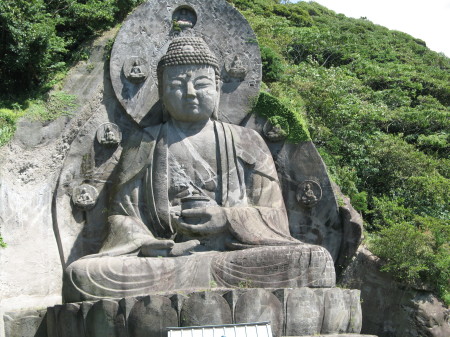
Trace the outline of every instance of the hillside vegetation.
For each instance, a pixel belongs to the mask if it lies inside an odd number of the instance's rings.
[[[287,136],[290,141],[301,140],[311,137],[328,166],[330,174],[352,201],[353,206],[362,213],[365,221],[367,243],[372,251],[386,262],[384,268],[406,283],[431,289],[450,304],[450,158],[450,59],[427,48],[424,42],[401,32],[389,30],[364,19],[350,19],[315,3],[282,4],[274,0],[229,0],[248,20],[257,34],[263,59],[263,77],[266,94],[260,97],[281,103],[284,116],[298,124],[296,134]],[[64,0],[60,1],[42,0],[3,0],[0,4],[0,21],[2,32],[0,44],[0,80],[5,84],[0,113],[0,144],[6,142],[14,130],[14,122],[34,100],[39,100],[58,78],[73,62],[86,56],[81,44],[99,31],[119,22],[140,0]],[[287,120],[273,115],[272,120]],[[307,127],[305,132],[297,131]]]

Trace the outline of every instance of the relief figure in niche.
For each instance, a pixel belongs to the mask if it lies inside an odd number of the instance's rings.
[[[85,188],[83,188],[80,193],[77,199],[77,203],[81,204],[82,205],[89,205],[93,203],[94,202],[92,198]]]
[[[107,237],[99,253],[83,257],[66,268],[64,283],[64,297],[67,302],[111,297],[115,298],[140,295],[163,291],[206,288],[213,281],[223,287],[237,287],[244,281],[254,287],[331,287],[335,285],[335,274],[332,258],[325,248],[300,242],[290,235],[287,216],[272,156],[261,136],[254,130],[218,121],[218,110],[220,90],[220,74],[218,61],[201,37],[178,37],[173,40],[158,65],[159,92],[163,105],[163,123],[145,128],[128,139],[122,153],[109,210]]]
[[[113,131],[112,131],[110,126],[107,126],[105,130],[103,141],[106,143],[116,143],[117,141],[116,137]]]

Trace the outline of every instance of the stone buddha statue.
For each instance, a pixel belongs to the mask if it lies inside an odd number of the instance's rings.
[[[271,154],[261,136],[254,130],[217,121],[220,89],[220,73],[217,59],[203,40],[197,37],[178,37],[173,40],[158,65],[159,94],[163,105],[163,123],[145,128],[128,139],[124,146],[118,166],[113,194],[109,205],[108,234],[99,253],[78,259],[66,268],[64,279],[64,297],[66,302],[70,302],[102,298],[116,298],[176,290],[209,288],[213,282],[221,287],[238,287],[244,283],[250,287],[276,288],[281,287],[334,287],[335,273],[332,258],[325,248],[300,242],[290,235],[288,221],[275,167]]]

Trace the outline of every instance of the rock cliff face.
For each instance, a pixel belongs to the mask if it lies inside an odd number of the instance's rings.
[[[105,47],[109,40],[114,38],[116,31],[111,30],[93,42],[90,49],[90,59],[79,64],[70,71],[63,87],[64,92],[69,92],[77,97],[77,107],[72,116],[61,117],[49,123],[26,120],[20,121],[14,139],[0,149],[0,232],[8,247],[0,250],[0,315],[13,311],[31,309],[28,313],[5,315],[5,321],[0,319],[0,336],[3,336],[4,330],[15,326],[19,316],[33,317],[34,323],[23,328],[39,326],[36,322],[41,322],[44,315],[35,309],[42,309],[61,302],[62,272],[62,263],[53,227],[52,211],[54,202],[53,197],[59,175],[66,156],[75,138],[83,134],[82,126],[92,119],[108,119],[106,110],[111,101],[108,96],[112,91],[108,74],[105,70]]]
[[[341,277],[340,284],[346,287],[360,289],[361,293],[363,320],[362,333],[375,334],[381,337],[441,337],[450,336],[450,310],[437,298],[432,293],[422,290],[411,289],[395,281],[391,274],[380,271],[381,263],[369,250],[361,246],[352,262]]]

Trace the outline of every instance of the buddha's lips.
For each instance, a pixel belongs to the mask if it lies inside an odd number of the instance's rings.
[[[194,109],[198,108],[199,104],[197,103],[186,103],[185,106],[187,108]]]

